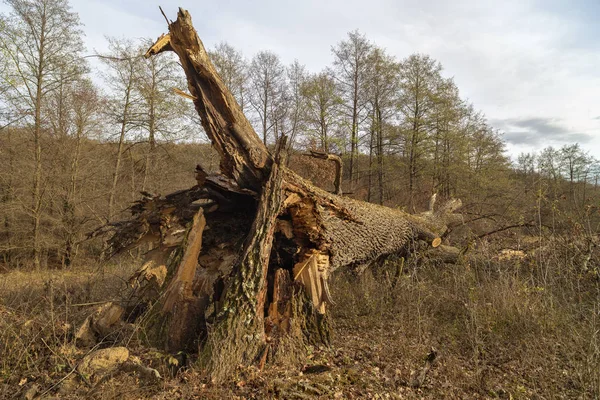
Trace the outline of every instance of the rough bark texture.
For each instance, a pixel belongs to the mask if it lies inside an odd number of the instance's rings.
[[[282,203],[282,173],[279,156],[271,166],[271,175],[264,185],[263,191],[258,205],[255,219],[252,225],[239,261],[235,264],[226,286],[220,310],[216,317],[215,327],[207,344],[203,350],[204,359],[203,365],[209,369],[215,376],[222,377],[227,375],[232,365],[245,365],[257,361],[257,357],[264,351],[266,344],[264,314],[267,292],[267,273],[276,226],[276,222]],[[278,144],[278,155],[285,154],[281,150],[285,148],[285,140]]]
[[[341,157],[337,155],[323,152],[313,151],[311,150],[309,154],[312,157],[333,161],[335,165],[334,191],[334,194],[341,196],[343,194],[342,189],[343,163]]]
[[[299,195],[300,199],[288,205],[293,209],[301,208],[305,211],[304,215],[308,220],[296,219],[295,230],[315,248],[329,251],[333,269],[349,264],[362,262],[393,253],[405,248],[410,237],[433,239],[444,232],[434,222],[396,210],[329,194],[301,178],[293,172],[284,168],[286,192]],[[205,130],[222,157],[222,173],[233,179],[242,187],[247,187],[259,191],[272,161],[268,151],[245,117],[237,103],[216,72],[193,26],[188,12],[180,8],[177,20],[169,25],[170,33],[160,38],[147,52],[148,56],[167,50],[173,50],[178,54],[188,79],[188,85]]]
[[[272,156],[252,128],[231,94],[215,71],[186,11],[179,9],[178,20],[169,24],[169,34],[161,36],[148,52],[149,56],[168,50],[176,51],[186,74],[190,92],[207,134],[221,156],[221,175],[209,176],[197,167],[197,186],[162,197],[147,196],[132,207],[132,219],[97,230],[96,234],[113,231],[109,244],[113,253],[147,242],[153,243],[153,248],[134,280],[137,284],[135,299],[144,304],[139,311],[129,304],[129,316],[146,311],[155,342],[173,353],[182,350],[190,352],[199,345],[200,363],[217,380],[225,378],[239,364],[257,363],[261,368],[267,359],[276,359],[277,349],[286,347],[292,342],[329,344],[326,305],[333,303],[328,286],[328,278],[335,269],[350,266],[363,266],[386,255],[407,252],[413,241],[425,241],[437,247],[449,224],[456,222],[455,209],[461,205],[458,200],[435,211],[433,202],[428,212],[415,215],[329,193],[316,187],[285,167],[279,158],[286,140],[279,141],[276,154]],[[435,249],[448,261],[459,251],[448,246]]]

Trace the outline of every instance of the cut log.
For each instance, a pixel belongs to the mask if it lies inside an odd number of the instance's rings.
[[[456,247],[444,245],[440,245],[439,247],[432,248],[426,252],[428,258],[434,260],[440,261],[444,263],[452,264],[457,263],[461,255],[460,250]]]

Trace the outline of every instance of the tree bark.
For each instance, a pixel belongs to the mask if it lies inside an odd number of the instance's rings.
[[[453,212],[461,201],[418,215],[411,215],[400,211],[331,194],[315,186],[285,167],[280,157],[284,152],[285,140],[279,140],[275,156],[271,155],[251,126],[212,65],[193,27],[189,13],[180,8],[177,20],[169,24],[169,34],[161,36],[147,52],[147,57],[169,49],[176,52],[186,73],[189,89],[205,130],[221,157],[221,175],[209,176],[198,167],[198,186],[163,197],[145,198],[132,207],[133,216],[130,220],[112,224],[113,234],[109,241],[114,253],[147,241],[153,242],[156,249],[168,249],[162,259],[170,259],[166,280],[147,301],[160,321],[177,309],[185,309],[185,302],[196,302],[197,307],[178,320],[186,320],[199,331],[183,335],[181,322],[169,329],[159,329],[159,341],[170,351],[187,350],[199,342],[199,363],[217,380],[226,379],[236,366],[257,363],[261,368],[267,359],[276,359],[290,343],[308,342],[328,344],[329,332],[325,307],[332,302],[327,279],[338,268],[363,265],[383,256],[406,252],[412,240],[423,240],[437,247],[449,223],[455,220]],[[196,228],[199,212],[207,218],[201,231]],[[198,320],[205,320],[207,325],[197,324]],[[188,293],[173,297],[173,293]]]
[[[335,166],[334,189],[334,194],[341,196],[342,194],[342,184],[341,186],[343,171],[343,162],[340,156],[333,154],[311,150],[307,155],[312,157],[326,160],[333,161]]]
[[[177,20],[169,25],[169,34],[161,36],[146,54],[147,57],[168,50],[174,51],[179,57],[187,78],[190,94],[195,98],[194,103],[205,131],[221,158],[221,170],[225,176],[232,178],[241,188],[259,189],[267,176],[272,159],[264,143],[259,139],[231,93],[227,89],[210,61],[209,57],[192,24],[190,14],[181,8]]]
[[[226,285],[221,307],[217,315],[212,336],[203,350],[204,364],[212,373],[215,378],[227,377],[232,365],[245,365],[258,361],[258,356],[264,352],[267,341],[265,333],[265,306],[267,302],[267,273],[277,224],[277,220],[283,201],[282,181],[283,182],[282,160],[278,157],[285,154],[285,139],[278,142],[277,157],[271,168],[270,178],[265,182],[252,227],[243,248],[239,262],[234,265],[233,272]]]

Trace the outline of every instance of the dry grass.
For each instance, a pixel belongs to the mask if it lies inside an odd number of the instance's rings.
[[[168,377],[161,354],[141,347],[131,348],[147,364],[160,370],[167,378],[157,385],[148,386],[124,372],[91,388],[83,385],[73,392],[59,392],[56,383],[69,374],[83,353],[72,345],[73,330],[95,307],[89,304],[119,297],[131,270],[124,265],[107,267],[104,271],[63,272],[59,271],[13,272],[0,276],[0,398],[11,398],[22,393],[33,382],[61,398],[214,398],[423,398],[498,398],[529,399],[572,398],[591,399],[600,397],[600,292],[598,279],[577,268],[576,258],[564,251],[557,251],[532,260],[492,261],[493,257],[481,253],[476,262],[451,266],[406,262],[400,275],[396,276],[398,262],[389,262],[358,277],[336,275],[331,286],[337,304],[332,313],[334,329],[333,346],[328,349],[308,347],[303,369],[277,365],[259,373],[255,368],[238,369],[229,384],[214,386],[197,370],[180,371],[175,377]],[[425,359],[433,346],[438,352],[423,384],[416,388],[413,382],[425,365]]]
[[[360,330],[359,326],[378,332],[367,340],[379,346],[371,358],[384,358],[381,364],[407,368],[402,375],[405,383],[410,381],[410,369],[418,369],[429,348],[437,348],[439,357],[426,390],[432,397],[455,395],[459,397],[554,398],[600,398],[600,349],[597,344],[600,337],[600,302],[598,281],[565,264],[553,263],[540,266],[534,262],[501,264],[482,261],[465,265],[444,266],[422,265],[418,268],[409,265],[406,272],[394,283],[394,265],[388,265],[356,279],[345,277],[338,279],[335,295],[342,307],[336,309],[336,322],[344,336]]]
[[[112,265],[99,269],[68,271],[45,270],[35,272],[14,271],[0,275],[0,397],[8,397],[15,393],[15,388],[26,387],[28,382],[34,381],[43,386],[49,387],[72,370],[77,360],[83,355],[73,344],[74,330],[97,305],[113,298],[118,298],[126,287],[126,279],[132,271],[123,265]]]

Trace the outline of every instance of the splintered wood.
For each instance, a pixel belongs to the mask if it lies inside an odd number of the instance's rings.
[[[302,283],[310,298],[314,306],[320,314],[325,314],[326,310],[326,302],[332,303],[327,283],[329,271],[329,255],[316,250],[312,250],[307,253],[302,261],[296,264],[293,269],[294,277],[294,281],[298,281]]]
[[[450,225],[460,223],[461,217],[453,213],[461,204],[459,200],[454,200],[436,210],[434,196],[429,211],[421,215],[411,215],[399,210],[375,205],[341,196],[342,163],[339,157],[326,154],[317,155],[336,163],[336,195],[324,191],[285,167],[285,140],[279,140],[276,152],[271,153],[255,132],[232,94],[219,76],[193,26],[190,13],[180,8],[176,22],[169,22],[169,33],[160,37],[146,53],[147,57],[166,51],[175,51],[187,77],[188,91],[176,90],[179,95],[192,99],[206,133],[220,157],[220,175],[208,175],[200,166],[196,170],[196,186],[161,197],[145,193],[144,198],[131,207],[132,219],[113,223],[96,231],[95,235],[113,231],[109,244],[113,253],[127,250],[142,243],[150,242],[155,250],[149,252],[143,266],[131,283],[156,288],[144,298],[149,314],[146,331],[154,344],[174,353],[179,351],[196,352],[200,344],[204,366],[213,378],[226,377],[240,365],[266,361],[269,348],[277,342],[277,331],[294,331],[295,321],[302,321],[311,339],[329,344],[326,303],[333,304],[328,287],[328,276],[337,268],[368,264],[384,256],[410,251],[414,238],[430,243],[435,256],[447,262],[460,257],[459,249],[441,244]],[[301,285],[307,294],[299,304],[292,300]],[[210,306],[214,306],[210,331],[206,319]]]
[[[202,236],[206,223],[202,208],[195,216],[187,238],[187,245],[182,259],[172,280],[166,290],[166,298],[162,309],[164,313],[172,312],[174,305],[178,302],[192,297],[192,287],[198,263],[198,257],[202,247]]]
[[[269,306],[265,332],[268,337],[275,335],[274,328],[278,327],[280,331],[285,333],[289,332],[290,326],[290,321],[292,314],[292,305],[290,301],[293,295],[293,289],[292,282],[289,271],[281,268],[276,270],[274,279],[273,300]]]
[[[169,24],[169,33],[160,36],[144,55],[149,57],[165,51],[173,51],[178,55],[188,81],[189,95],[193,100],[205,131],[221,158],[220,168],[223,173],[234,180],[240,187],[257,190],[261,188],[269,175],[271,165],[273,158],[254,130],[233,96],[215,69],[203,44],[193,27],[191,17],[187,11],[180,8],[175,22]]]
[[[135,289],[138,298],[147,301],[157,298],[166,279],[167,275],[167,261],[173,249],[159,247],[150,251],[145,255],[143,264],[130,278],[128,282],[131,287]]]
[[[290,214],[292,219],[293,231],[294,235],[301,244],[306,246],[322,248],[326,246],[324,242],[322,228],[322,222],[319,214],[315,207],[315,203],[310,199],[304,198],[290,206]],[[288,197],[294,198],[298,195],[293,194]]]

